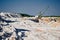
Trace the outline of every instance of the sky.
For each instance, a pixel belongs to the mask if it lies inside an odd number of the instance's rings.
[[[57,15],[60,16],[60,0],[0,0],[0,12],[25,13],[25,14],[30,14],[30,15],[38,15],[38,14],[41,11],[45,13],[43,15]],[[47,8],[49,6],[48,10]],[[45,9],[47,9],[46,12]],[[44,11],[45,11],[45,12]]]

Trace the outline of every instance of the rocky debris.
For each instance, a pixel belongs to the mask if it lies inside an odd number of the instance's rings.
[[[6,12],[1,12],[0,15],[1,16],[4,18],[16,18],[19,17],[17,18],[21,17],[21,15],[16,13],[12,13]]]
[[[12,16],[11,18],[3,19],[7,21],[7,19],[11,20],[11,21],[13,20],[18,22],[12,22],[12,23],[9,23],[9,25],[8,26],[6,22],[1,22],[2,20],[0,21],[0,40],[60,40],[60,23],[54,21],[50,21],[50,19],[49,18],[42,18],[42,19],[38,19],[39,22],[35,22],[35,20],[33,20],[33,19],[35,19],[35,17],[23,17],[23,18],[13,18]],[[32,19],[32,20],[29,19]],[[47,22],[47,21],[49,21]],[[33,20],[33,21],[32,20]]]

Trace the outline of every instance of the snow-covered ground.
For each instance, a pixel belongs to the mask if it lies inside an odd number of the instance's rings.
[[[44,20],[41,20],[39,19],[39,22],[31,21],[36,18],[35,17],[17,17],[17,18],[13,18],[13,17],[9,18],[8,17],[5,19],[3,18],[4,20],[11,20],[11,21],[16,21],[16,22],[12,22],[12,23],[6,23],[6,21],[3,22],[1,22],[2,20],[0,20],[0,30],[1,30],[1,28],[4,30],[2,32],[0,32],[0,36],[3,38],[3,35],[5,37],[4,35],[5,33],[12,33],[12,35],[10,37],[6,37],[5,39],[9,40],[8,39],[13,40],[10,38],[15,37],[16,39],[17,40],[17,38],[19,39],[20,38],[20,40],[60,40],[60,23],[52,21],[48,22]],[[5,15],[2,14],[1,16],[3,15],[4,17]],[[32,19],[30,20],[30,19]],[[2,25],[2,24],[4,24]],[[9,38],[7,39],[7,38]],[[16,33],[17,32],[17,33]],[[19,37],[19,38],[18,37]]]

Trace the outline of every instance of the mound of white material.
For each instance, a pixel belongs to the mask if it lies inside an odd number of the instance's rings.
[[[16,22],[9,25],[11,25],[15,28],[20,29],[24,29],[31,30],[25,34],[28,36],[23,38],[25,39],[23,40],[60,40],[60,27],[51,27],[50,25],[46,24],[42,21],[41,21],[38,23],[35,22],[27,19],[24,20],[22,17],[19,21],[18,19],[19,22]],[[56,34],[55,35],[55,33],[56,33]]]
[[[47,24],[41,20],[39,20],[39,22],[37,23],[33,21],[28,19],[34,19],[34,17],[30,17],[30,18],[29,17],[28,18],[26,17],[26,19],[25,18],[6,18],[12,20],[14,19],[18,21],[13,23],[9,23],[9,25],[6,26],[3,26],[3,31],[10,33],[10,32],[14,32],[15,29],[15,27],[16,29],[25,29],[30,31],[23,31],[24,33],[22,33],[22,35],[25,35],[24,37],[21,36],[24,40],[60,40],[60,27],[52,27],[50,25],[53,22]],[[21,32],[18,32],[18,35],[21,35]],[[0,33],[1,34],[1,33]],[[20,34],[19,34],[20,33]],[[12,35],[13,35],[13,34]]]

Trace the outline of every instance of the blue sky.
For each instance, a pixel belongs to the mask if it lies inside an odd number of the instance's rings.
[[[49,5],[49,9],[42,15],[56,15],[60,16],[60,0],[0,0],[0,12],[8,12],[21,13],[19,12],[28,14],[33,15],[37,15],[41,10],[45,11],[42,9],[46,9]]]

